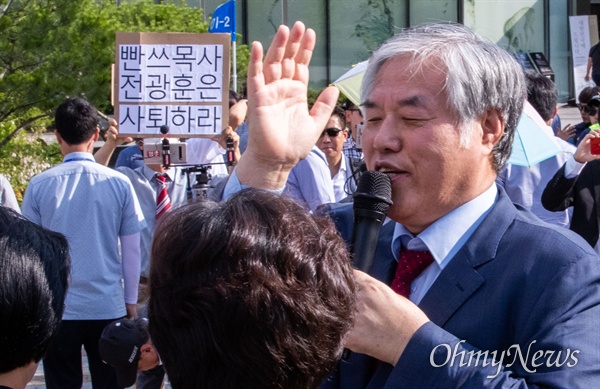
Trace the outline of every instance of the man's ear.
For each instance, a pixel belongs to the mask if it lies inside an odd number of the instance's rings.
[[[93,136],[93,141],[96,142],[99,136],[100,129],[98,128],[100,127],[96,127],[96,128],[95,132]]]
[[[482,130],[482,145],[491,151],[494,147],[500,140],[504,132],[505,127],[503,118],[498,110],[494,109],[488,109],[484,114],[480,116],[480,122]]]
[[[60,145],[61,145],[65,142],[64,141],[57,130],[54,130],[54,134],[57,139],[57,140],[59,144]]]

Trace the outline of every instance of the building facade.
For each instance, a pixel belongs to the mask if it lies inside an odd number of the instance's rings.
[[[317,32],[317,45],[311,65],[311,88],[322,88],[340,76],[354,64],[367,59],[372,51],[399,29],[427,22],[456,22],[465,24],[513,53],[524,52],[543,52],[554,71],[560,102],[574,96],[575,84],[573,78],[569,25],[569,16],[594,14],[600,10],[600,0],[237,0],[237,30],[241,37],[241,42],[247,44],[258,39],[266,48],[280,24],[292,25],[296,20],[300,20]],[[226,0],[187,0],[187,4],[205,9],[205,18],[209,19],[215,8]]]

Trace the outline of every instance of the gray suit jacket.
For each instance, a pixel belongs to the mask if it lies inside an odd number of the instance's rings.
[[[414,335],[396,366],[376,362],[371,358],[357,353],[342,361],[322,388],[445,388],[530,387],[585,388],[600,387],[600,267],[599,259],[587,243],[571,231],[544,223],[528,211],[510,202],[501,188],[499,199],[485,219],[436,280],[419,305],[431,320]],[[392,222],[383,226],[373,268],[371,274],[390,285],[397,263],[391,253]],[[352,221],[351,207],[333,210],[333,217],[346,238],[350,237]],[[501,367],[492,359],[503,361]]]

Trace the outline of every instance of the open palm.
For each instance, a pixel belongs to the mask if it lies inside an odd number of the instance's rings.
[[[287,178],[287,173],[297,162],[308,154],[316,142],[330,115],[337,99],[338,92],[336,88],[330,87],[324,90],[309,112],[307,101],[308,67],[315,44],[315,32],[310,29],[306,30],[302,22],[296,22],[291,31],[285,25],[279,28],[263,61],[263,50],[259,42],[253,42],[248,73],[248,112],[249,140],[247,149],[243,156],[245,168],[240,166],[238,176],[241,182],[257,187],[257,172],[274,173],[278,176],[275,180],[280,185],[282,180]],[[266,189],[271,189],[269,184]]]

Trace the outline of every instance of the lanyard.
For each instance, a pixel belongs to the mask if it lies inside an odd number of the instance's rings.
[[[83,161],[96,162],[93,159],[80,157],[76,157],[74,158],[70,158],[63,161],[63,163],[65,163],[75,161]]]

